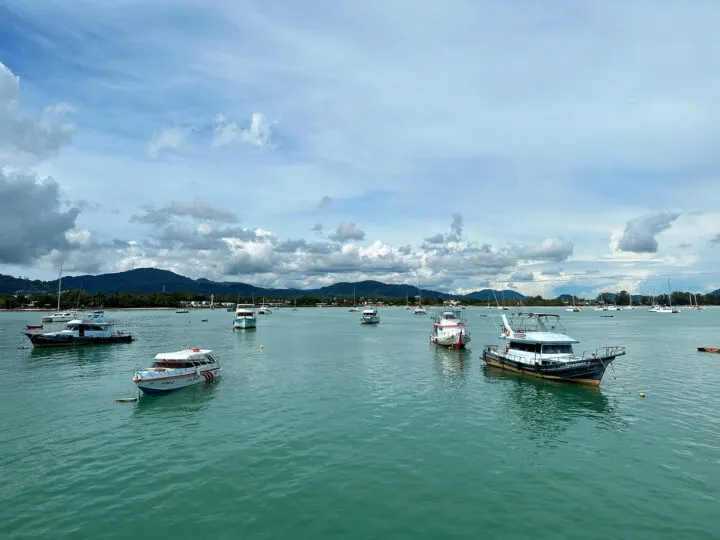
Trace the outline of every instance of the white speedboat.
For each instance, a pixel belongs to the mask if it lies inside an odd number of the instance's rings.
[[[176,314],[186,314],[191,312],[187,309],[180,309],[176,311]]]
[[[257,322],[254,305],[252,304],[237,304],[235,312],[235,317],[233,321],[233,329],[245,329],[256,328]]]
[[[41,321],[44,323],[49,322],[49,323],[68,322],[77,318],[77,311],[58,311],[54,313],[42,317]]]
[[[430,335],[430,342],[438,345],[451,348],[463,348],[471,339],[466,327],[465,323],[460,316],[460,310],[443,310],[435,319],[433,325],[433,329]]]
[[[361,317],[361,324],[377,324],[380,322],[380,318],[377,309],[373,308],[367,308],[363,310]]]
[[[149,394],[178,390],[198,383],[211,383],[218,377],[220,370],[219,364],[212,354],[212,350],[192,348],[176,352],[168,353],[160,353],[156,355],[152,367],[136,371],[132,380],[144,394]]]
[[[133,339],[132,335],[119,331],[111,331],[112,322],[105,321],[101,314],[96,313],[85,319],[75,319],[68,322],[65,329],[56,332],[40,333],[24,333],[35,347],[53,347],[83,345],[92,345],[118,343],[130,343]]]
[[[575,353],[572,346],[579,341],[567,335],[560,325],[558,315],[552,314],[519,313],[509,321],[507,315],[502,315],[502,333],[500,337],[504,344],[503,346],[486,345],[482,358],[488,365],[536,377],[595,385],[599,385],[606,369],[617,357],[625,354],[625,348],[618,346],[608,346],[589,352]]]
[[[263,315],[268,314],[272,314],[272,312],[269,307],[269,306],[262,304],[257,310],[257,314]]]
[[[421,304],[413,309],[413,314],[416,315],[427,315],[427,311]]]

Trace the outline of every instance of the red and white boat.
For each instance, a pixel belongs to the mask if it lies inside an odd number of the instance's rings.
[[[430,335],[430,339],[431,343],[450,348],[464,348],[471,339],[466,327],[465,323],[461,316],[461,311],[456,309],[442,311],[434,320],[433,329]]]
[[[181,389],[195,384],[206,383],[212,383],[219,375],[220,369],[219,364],[212,354],[212,350],[192,348],[169,353],[160,353],[156,355],[152,367],[136,371],[133,377],[133,381],[143,393],[147,394],[165,392]]]

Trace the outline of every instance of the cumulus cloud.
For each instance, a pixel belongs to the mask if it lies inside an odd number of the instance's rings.
[[[425,243],[430,244],[441,244],[445,242],[445,238],[443,234],[438,233],[438,234],[432,236],[425,239]]]
[[[526,245],[514,246],[511,250],[519,260],[538,261],[554,261],[559,262],[565,260],[573,254],[574,247],[573,243],[558,238],[556,239],[545,239],[542,243],[534,245]]]
[[[313,232],[318,235],[322,234],[324,230],[324,226],[322,224],[318,223],[316,223],[310,230]]]
[[[519,271],[512,274],[509,279],[512,281],[519,281],[521,282],[526,281],[534,281],[534,275],[532,271]]]
[[[148,153],[154,157],[162,150],[166,149],[175,150],[185,146],[189,132],[189,128],[178,126],[174,126],[155,133],[152,137],[148,144]]]
[[[20,79],[4,64],[0,61],[0,165],[23,165],[54,153],[61,147],[69,143],[74,133],[74,125],[64,122],[65,115],[73,110],[69,105],[60,103],[47,107],[38,118],[27,117],[20,105]]]
[[[365,236],[365,232],[356,227],[355,223],[341,223],[332,234],[328,236],[331,240],[339,242],[346,242],[356,240],[363,240]]]
[[[171,221],[174,217],[188,217],[197,220],[203,220],[212,222],[233,223],[240,221],[238,216],[231,211],[198,201],[190,204],[176,201],[172,201],[168,206],[158,209],[151,205],[144,205],[142,213],[131,216],[130,222],[158,225],[164,225]]]
[[[80,212],[77,208],[61,211],[60,191],[57,183],[50,178],[38,183],[34,176],[24,175],[7,176],[0,171],[0,245],[0,263],[15,264],[27,264],[55,249],[63,249],[68,247],[66,232],[75,228],[76,219]]]
[[[458,241],[462,238],[464,226],[464,221],[462,215],[458,213],[452,215],[451,232],[447,239],[454,241]]]
[[[242,128],[236,123],[228,120],[222,115],[217,115],[214,122],[213,132],[212,145],[216,147],[228,145],[236,141],[244,142],[259,147],[264,147],[269,145],[271,136],[271,125],[263,114],[259,112],[254,112],[251,117],[249,129]]]
[[[663,211],[642,216],[627,222],[625,229],[618,243],[618,248],[623,251],[638,253],[656,253],[658,249],[658,243],[655,237],[660,233],[668,229],[671,225],[681,214],[676,212],[671,212]]]
[[[720,233],[718,233],[709,241],[711,245],[720,245]]]

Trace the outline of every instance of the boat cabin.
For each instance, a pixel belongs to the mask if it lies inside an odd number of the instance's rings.
[[[212,355],[213,350],[203,350],[195,348],[171,353],[160,353],[156,355],[153,363],[152,368],[163,368],[172,369],[193,368],[205,365],[215,365],[218,363]]]
[[[376,316],[378,311],[374,308],[363,309],[362,316],[365,317],[369,317]]]

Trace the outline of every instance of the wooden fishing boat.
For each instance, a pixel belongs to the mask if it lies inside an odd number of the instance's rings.
[[[702,352],[715,353],[720,354],[720,348],[710,347],[699,347],[696,349],[700,352]]]

